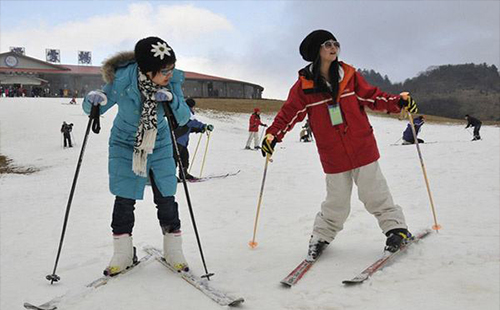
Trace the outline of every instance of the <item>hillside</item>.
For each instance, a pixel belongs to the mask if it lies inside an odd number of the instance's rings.
[[[360,70],[368,82],[392,93],[398,93],[403,90],[408,91],[416,98],[420,111],[425,114],[440,116],[457,119],[463,119],[465,114],[469,114],[486,121],[500,121],[500,76],[496,66],[469,64],[445,65],[437,67],[433,67],[413,78],[400,83],[392,84],[388,78],[372,70]]]

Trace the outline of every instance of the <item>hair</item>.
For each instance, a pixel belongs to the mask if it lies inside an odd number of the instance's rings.
[[[335,59],[330,65],[328,76],[328,82],[332,85],[332,89],[330,90],[325,82],[323,77],[320,72],[321,64],[321,59],[319,53],[316,59],[313,63],[312,71],[314,84],[323,91],[331,93],[333,100],[337,100],[338,93],[339,89],[339,64],[338,59]]]

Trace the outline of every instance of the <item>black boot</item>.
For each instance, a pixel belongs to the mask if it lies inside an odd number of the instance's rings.
[[[184,173],[186,180],[193,180],[198,179],[192,175],[188,173],[187,168],[186,170],[185,168]]]
[[[330,244],[328,242],[316,236],[311,236],[310,242],[309,243],[308,254],[306,260],[312,262],[310,261],[314,261],[322,254],[323,250]]]
[[[399,228],[397,229],[393,229],[387,232],[386,235],[387,237],[385,250],[387,251],[394,252],[398,251],[401,247],[403,245],[407,243],[412,237],[411,233],[406,229]]]

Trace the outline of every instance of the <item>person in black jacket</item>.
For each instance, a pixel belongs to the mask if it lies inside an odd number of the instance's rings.
[[[480,140],[481,138],[479,133],[480,127],[481,129],[482,122],[476,118],[473,117],[468,115],[465,115],[465,118],[468,122],[467,126],[465,127],[466,129],[472,126],[474,128],[473,135],[474,136],[472,140],[473,141]]]
[[[73,123],[69,124],[67,124],[64,120],[62,125],[61,130],[60,130],[64,137],[64,147],[66,147],[69,145],[70,149],[72,146],[71,137],[71,133],[73,125]]]

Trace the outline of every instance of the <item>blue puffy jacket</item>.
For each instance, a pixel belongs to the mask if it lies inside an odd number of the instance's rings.
[[[104,113],[117,103],[118,112],[114,120],[109,140],[109,162],[108,166],[110,191],[114,195],[135,200],[142,199],[147,178],[136,175],[132,170],[132,160],[135,138],[142,108],[143,97],[138,88],[138,67],[134,57],[134,53],[121,53],[106,61],[102,68],[104,79],[107,83],[103,88],[108,100],[106,105],[100,107],[100,114]],[[160,103],[157,108],[158,121],[157,126],[158,130],[154,149],[152,154],[148,155],[147,171],[153,170],[155,182],[163,196],[172,196],[176,193],[177,181],[175,174],[176,168],[173,156],[173,149],[168,126],[163,107]],[[175,69],[173,75],[167,87],[172,91],[174,98],[170,105],[177,123],[181,126],[188,122],[190,115],[189,108],[185,102],[181,86],[184,80],[184,72]],[[85,99],[82,106],[85,112],[89,114],[92,105]]]

